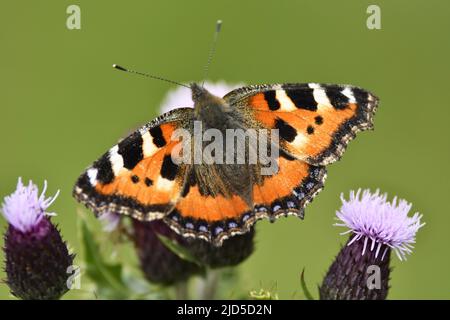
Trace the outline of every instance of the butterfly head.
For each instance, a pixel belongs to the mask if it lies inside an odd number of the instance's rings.
[[[214,95],[207,90],[202,86],[196,83],[192,83],[190,86],[192,94],[192,99],[194,103],[194,108],[197,114],[201,114],[206,113],[212,109],[223,109],[226,105],[223,99],[219,97]]]
[[[196,83],[191,83],[190,86],[191,91],[192,95],[192,99],[194,103],[197,103],[203,99],[205,99],[207,95],[212,95],[203,87]]]

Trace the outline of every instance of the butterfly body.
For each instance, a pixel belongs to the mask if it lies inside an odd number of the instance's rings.
[[[342,155],[349,141],[360,131],[372,128],[378,99],[367,91],[353,86],[310,84],[283,84],[250,86],[235,90],[222,97],[215,96],[199,85],[191,84],[194,108],[179,108],[163,115],[142,127],[108,151],[81,175],[74,188],[74,197],[99,215],[109,212],[128,215],[141,220],[162,219],[176,231],[184,236],[204,239],[218,245],[231,236],[248,232],[256,221],[263,218],[274,220],[281,216],[291,215],[304,216],[304,208],[322,188],[326,174],[325,166],[339,159]],[[276,130],[278,138],[274,153],[272,148],[275,143],[253,146],[250,142],[233,149],[234,143],[225,138],[230,131],[246,137],[248,142],[260,137],[259,133],[265,131],[270,139]],[[174,152],[180,142],[172,138],[181,129],[190,139],[188,153],[184,148],[182,153],[190,161],[179,163],[173,158]],[[214,153],[205,152],[196,160],[195,150],[206,150],[211,142],[211,138],[204,140],[211,132],[224,137],[222,142],[223,154],[218,157],[216,149]],[[263,170],[267,164],[259,158],[252,163],[248,155],[253,151],[275,155],[276,170],[268,173]]]

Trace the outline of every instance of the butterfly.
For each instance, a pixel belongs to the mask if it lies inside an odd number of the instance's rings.
[[[247,233],[258,219],[268,218],[272,221],[281,216],[295,215],[303,219],[305,207],[323,187],[326,176],[326,166],[340,159],[349,143],[358,132],[373,128],[373,120],[378,104],[378,98],[364,89],[349,85],[307,83],[271,84],[247,86],[231,91],[223,97],[215,96],[202,86],[194,83],[190,85],[195,108],[178,108],[163,114],[140,128],[111,148],[96,161],[78,178],[73,191],[74,197],[89,208],[98,216],[110,212],[130,216],[135,219],[147,221],[161,219],[180,235],[205,240],[219,247],[230,236]],[[214,129],[224,133],[227,129],[241,129],[276,130],[278,135],[277,170],[270,174],[261,175],[261,164],[250,164],[247,159],[242,164],[212,163],[178,163],[172,156],[180,141],[172,138],[175,131],[182,129],[194,138],[194,125],[197,120],[204,125],[203,130]]]

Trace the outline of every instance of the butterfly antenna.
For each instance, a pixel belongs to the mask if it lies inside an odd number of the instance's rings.
[[[143,76],[154,79],[163,81],[180,86],[188,88],[190,88],[189,86],[175,81],[164,78],[141,72],[129,69],[126,68],[116,64],[113,64],[113,68],[126,72],[131,73],[137,74]]]
[[[222,24],[222,20],[217,20],[216,25],[216,27],[213,40],[206,65],[205,65],[203,81],[202,86],[203,88],[205,80],[208,74],[209,67],[215,52],[219,33],[220,33]]]

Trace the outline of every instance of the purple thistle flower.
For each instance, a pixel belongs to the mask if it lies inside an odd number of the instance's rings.
[[[417,231],[425,224],[421,222],[422,215],[416,213],[409,218],[408,214],[412,205],[404,200],[398,200],[396,196],[392,202],[388,202],[386,194],[380,195],[378,190],[372,195],[369,190],[355,192],[351,190],[349,202],[341,194],[342,208],[336,213],[339,222],[334,225],[350,228],[342,234],[352,233],[346,245],[342,248],[329,269],[319,289],[320,299],[325,300],[382,300],[386,298],[389,290],[390,262],[390,254],[392,249],[396,253],[400,260],[406,259],[406,255],[411,253]]]
[[[42,220],[45,215],[51,216],[56,214],[46,212],[47,208],[54,202],[59,194],[59,189],[54,197],[45,198],[45,194],[47,187],[47,183],[45,180],[43,190],[40,196],[38,196],[38,188],[30,180],[27,188],[23,184],[20,177],[15,192],[9,196],[5,197],[2,209],[3,214],[8,222],[16,229],[25,232],[29,231]]]
[[[398,200],[395,196],[392,202],[387,202],[387,194],[380,195],[379,189],[372,195],[369,190],[364,190],[361,196],[361,188],[357,192],[351,191],[349,201],[345,200],[342,193],[341,198],[343,204],[341,208],[337,213],[337,218],[341,222],[334,225],[350,228],[341,234],[352,233],[356,235],[348,245],[362,239],[364,243],[362,251],[363,256],[367,250],[374,251],[377,258],[381,251],[382,244],[386,246],[382,254],[382,260],[386,253],[388,248],[391,248],[397,255],[400,260],[406,259],[406,254],[411,254],[417,231],[426,223],[421,223],[422,214],[416,213],[410,217],[408,215],[412,205],[403,199]]]
[[[48,207],[54,202],[59,192],[54,197],[44,198],[47,185],[45,181],[43,192],[39,196],[37,186],[31,182],[25,187],[19,177],[16,191],[9,196],[5,197],[2,207],[2,212],[9,224],[5,237],[4,249],[6,258],[5,270],[7,275],[7,282],[12,294],[22,299],[59,299],[68,289],[67,281],[68,277],[67,268],[72,265],[74,256],[69,253],[66,245],[63,241],[58,230],[51,222],[49,217],[56,214],[47,212]]]

